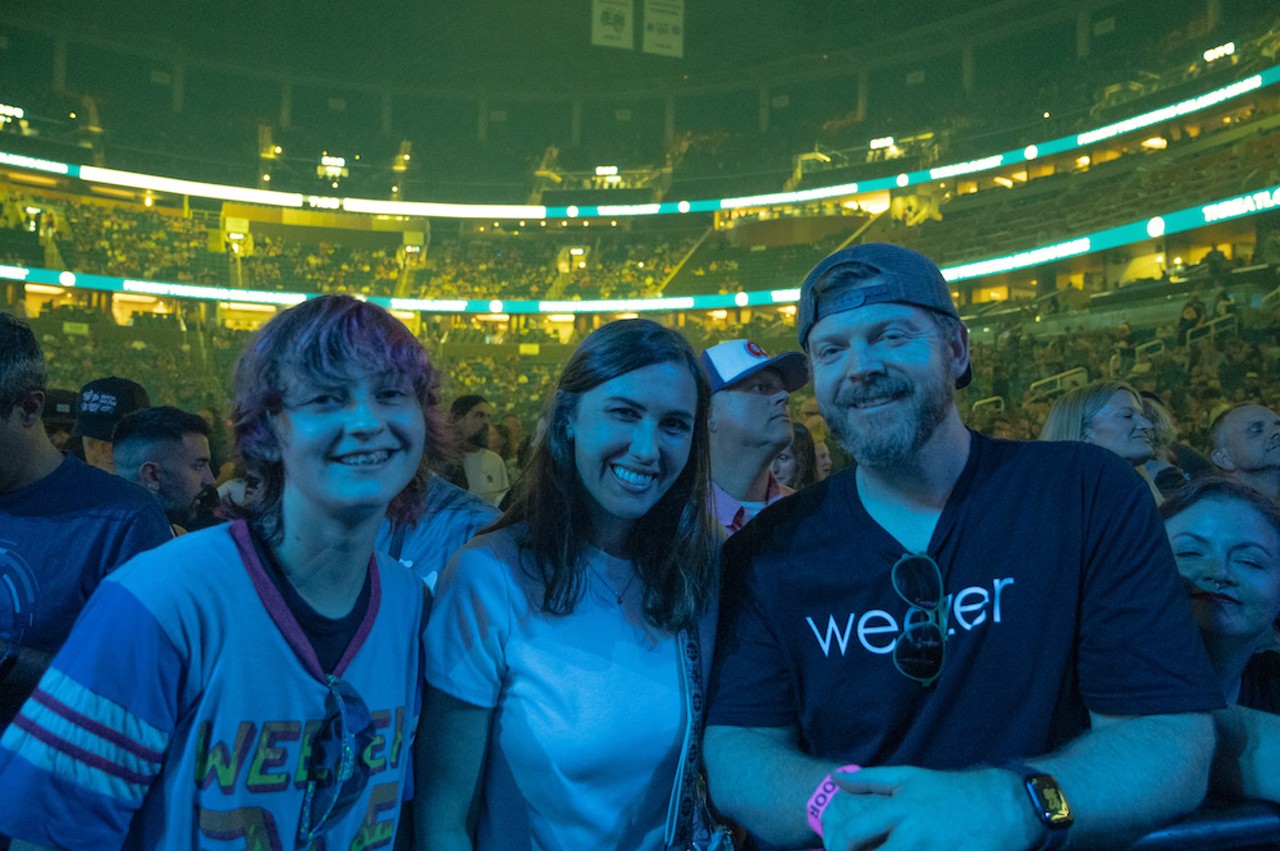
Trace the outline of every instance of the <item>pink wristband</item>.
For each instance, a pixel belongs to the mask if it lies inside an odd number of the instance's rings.
[[[809,800],[807,806],[807,815],[810,826],[819,837],[823,837],[823,831],[821,818],[834,796],[840,789],[829,773],[818,785]],[[851,772],[858,771],[861,767],[852,763],[836,770],[840,772]]]

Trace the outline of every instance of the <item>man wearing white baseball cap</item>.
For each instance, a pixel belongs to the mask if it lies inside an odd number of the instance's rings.
[[[728,340],[704,351],[701,358],[713,392],[708,422],[713,486],[713,507],[717,517],[730,535],[737,532],[764,507],[793,492],[779,483],[770,470],[771,461],[792,441],[792,427],[787,406],[790,393],[802,387],[808,380],[808,362],[803,353],[792,351],[771,358],[760,345],[750,340]]]

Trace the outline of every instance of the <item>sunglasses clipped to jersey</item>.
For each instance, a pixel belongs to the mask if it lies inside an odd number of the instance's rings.
[[[348,813],[360,798],[369,782],[369,769],[360,756],[374,738],[371,715],[366,703],[347,682],[330,675],[326,682],[328,689],[325,702],[326,715],[312,742],[307,768],[307,781],[296,839],[301,847],[308,847]]]

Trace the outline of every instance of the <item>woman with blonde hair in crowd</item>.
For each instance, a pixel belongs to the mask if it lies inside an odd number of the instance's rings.
[[[1113,452],[1131,463],[1148,484],[1156,501],[1163,499],[1154,484],[1142,473],[1142,465],[1153,458],[1152,423],[1145,415],[1140,397],[1134,388],[1121,380],[1105,379],[1074,388],[1055,400],[1048,414],[1040,435],[1040,440],[1077,441],[1094,444]]]
[[[708,383],[690,346],[679,333],[645,319],[613,321],[588,336],[565,365],[551,404],[545,437],[537,445],[512,506],[498,523],[461,550],[441,576],[427,638],[429,687],[418,746],[417,848],[422,849],[656,849],[688,840],[701,728],[702,689],[713,638],[721,532],[709,508]]]

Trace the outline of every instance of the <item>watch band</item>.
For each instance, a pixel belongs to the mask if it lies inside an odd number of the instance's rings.
[[[1021,762],[1009,761],[995,767],[1012,772],[1020,778],[1038,820],[1044,828],[1043,837],[1028,851],[1054,851],[1065,846],[1072,821],[1069,804],[1062,795],[1052,775]],[[1052,816],[1045,808],[1045,803],[1038,789],[1039,783],[1048,781],[1066,809],[1065,820],[1053,821]]]

